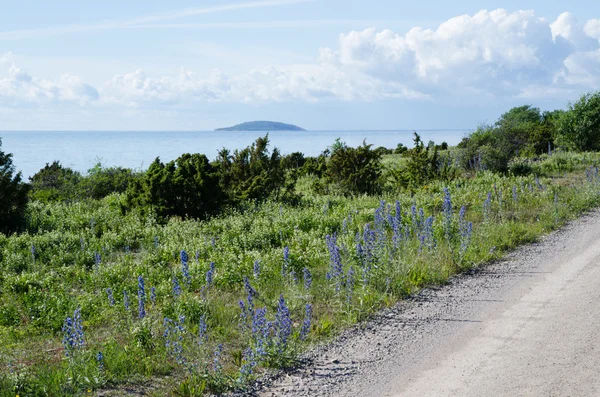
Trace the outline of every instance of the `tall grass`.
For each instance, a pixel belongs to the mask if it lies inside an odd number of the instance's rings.
[[[551,156],[540,163],[546,178],[502,176],[484,172],[446,184],[434,182],[419,189],[411,196],[401,193],[349,198],[311,194],[310,181],[301,180],[298,185],[305,193],[300,204],[292,206],[274,202],[256,203],[202,222],[172,218],[165,226],[132,212],[124,216],[120,210],[121,195],[111,195],[102,200],[68,204],[31,203],[28,210],[29,233],[0,237],[0,395],[74,395],[169,375],[178,381],[160,382],[166,393],[193,395],[242,388],[267,369],[291,366],[302,350],[427,285],[444,282],[450,275],[497,258],[519,244],[532,241],[600,202],[598,170],[589,166],[598,156],[582,155],[559,160]]]

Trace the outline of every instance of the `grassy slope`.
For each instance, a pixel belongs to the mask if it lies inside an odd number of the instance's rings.
[[[131,214],[123,216],[118,209],[119,195],[97,202],[30,206],[30,222],[35,233],[0,237],[0,374],[0,395],[46,395],[75,394],[120,383],[169,375],[185,380],[177,386],[181,394],[193,394],[190,388],[217,390],[239,377],[239,367],[251,361],[244,359],[243,350],[258,343],[240,324],[239,300],[246,300],[243,281],[245,275],[258,293],[254,300],[256,307],[267,307],[267,320],[274,321],[280,294],[284,296],[293,321],[293,333],[285,347],[271,346],[253,370],[258,375],[264,367],[286,365],[300,349],[395,302],[426,284],[442,282],[451,274],[493,259],[517,245],[528,242],[600,202],[598,184],[585,179],[583,168],[598,157],[594,155],[559,155],[545,160],[537,170],[550,176],[539,180],[482,174],[474,178],[460,179],[448,184],[453,206],[450,228],[446,228],[442,207],[444,184],[435,182],[422,188],[412,197],[388,194],[381,197],[355,197],[316,196],[309,191],[310,180],[300,181],[306,197],[297,208],[269,202],[204,222],[173,220],[164,226]],[[394,200],[399,200],[403,213],[402,239],[394,242],[390,225],[380,231],[370,269],[356,253],[357,232],[362,236],[366,224],[373,228],[374,214],[382,199],[391,204],[388,215],[395,216]],[[77,307],[81,307],[87,347],[72,360],[65,360],[61,342],[63,321]],[[163,317],[175,318],[185,315],[181,358],[165,349]],[[324,236],[337,233],[343,265],[343,276],[329,280],[330,260]],[[138,274],[145,276],[147,317],[140,321],[137,315]],[[458,216],[461,205],[466,207],[466,220],[474,223],[471,239],[461,238]],[[299,337],[307,302],[313,307],[312,330],[304,342]],[[432,241],[420,237],[427,234],[417,214],[422,207],[425,217],[433,216]],[[189,253],[190,284],[185,284],[179,257],[181,249]],[[202,315],[207,320],[209,341],[198,347],[198,325]],[[223,342],[222,370],[212,370],[214,350]],[[305,290],[302,280],[303,268],[311,269],[313,284]],[[206,287],[206,274],[212,261],[215,265],[214,285]],[[172,280],[176,277],[183,288],[182,296],[174,297]],[[284,246],[290,251],[286,274],[282,276]],[[98,351],[104,352],[103,370],[99,370],[95,357]],[[254,260],[261,261],[260,277],[253,277]],[[116,303],[111,307],[105,289],[112,288]],[[156,303],[149,302],[150,287],[156,287]],[[129,294],[130,306],[127,311],[124,306],[124,290]],[[96,251],[102,257],[99,265],[93,260]],[[416,205],[417,221],[412,216],[411,206]],[[277,342],[275,329],[268,339]],[[368,282],[363,281],[366,268]]]

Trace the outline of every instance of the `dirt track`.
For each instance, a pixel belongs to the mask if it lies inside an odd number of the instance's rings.
[[[257,394],[268,396],[479,396],[600,396],[600,212],[594,212],[543,239],[540,243],[523,247],[502,261],[470,274],[455,277],[448,285],[436,290],[426,289],[418,296],[378,315],[366,325],[347,331],[332,343],[314,351],[308,357],[310,363],[265,385]]]

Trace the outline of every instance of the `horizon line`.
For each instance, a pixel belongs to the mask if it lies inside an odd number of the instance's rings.
[[[459,131],[474,130],[474,128],[469,128],[397,128],[375,129],[364,128],[360,129],[318,129],[290,130],[254,130],[238,130],[224,131],[196,129],[182,130],[158,129],[154,130],[150,129],[92,129],[50,129],[46,130],[42,129],[28,129],[18,130],[14,129],[0,130],[0,133],[31,132],[116,132],[250,132],[258,132],[262,133],[265,132],[269,133],[274,132],[352,132],[391,132],[396,131],[400,132],[437,131]]]

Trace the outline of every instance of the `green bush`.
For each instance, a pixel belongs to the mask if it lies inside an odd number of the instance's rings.
[[[0,233],[7,233],[14,232],[23,225],[25,208],[27,204],[27,197],[30,186],[22,182],[21,173],[19,172],[15,174],[15,169],[12,163],[12,155],[4,153],[1,149],[2,142],[0,139]]]
[[[219,184],[229,203],[236,205],[248,200],[254,200],[261,201],[273,196],[277,198],[285,183],[285,174],[280,153],[276,147],[270,154],[268,149],[269,141],[268,135],[257,139],[251,146],[240,150],[236,150],[232,154],[225,148],[220,151],[214,165],[219,178]]]
[[[173,216],[184,218],[203,218],[210,214],[214,213],[219,209],[223,195],[218,182],[218,177],[213,167],[206,156],[201,154],[184,154],[175,160],[164,165],[157,157],[143,176],[138,179],[133,180],[127,191],[126,203],[128,207],[138,207],[144,212],[151,212],[162,218]]]
[[[557,121],[559,138],[558,143],[568,149],[579,151],[593,151],[600,150],[600,91],[595,92],[582,95],[578,101],[569,105],[569,109],[560,116]]]
[[[372,145],[367,145],[365,141],[361,146],[354,148],[348,146],[338,140],[334,146],[327,164],[326,178],[328,183],[332,185],[342,193],[346,195],[355,194],[374,194],[381,190],[380,179],[381,174],[381,153],[370,149]]]
[[[50,164],[46,163],[45,167],[29,178],[32,188],[30,194],[33,200],[44,202],[61,201],[71,201],[80,197],[79,186],[82,176],[77,172],[67,167],[63,167],[58,161],[54,161]]]

